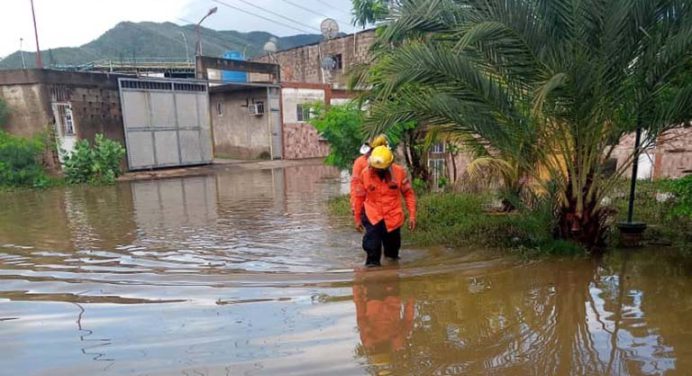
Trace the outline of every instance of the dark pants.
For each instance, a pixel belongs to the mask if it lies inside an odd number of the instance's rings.
[[[369,222],[367,218],[363,218],[362,223],[365,228],[365,234],[363,238],[363,248],[367,254],[366,265],[380,265],[381,254],[383,247],[385,257],[396,259],[398,258],[401,242],[400,229],[398,228],[390,232],[387,231],[384,220],[381,221],[374,225]]]

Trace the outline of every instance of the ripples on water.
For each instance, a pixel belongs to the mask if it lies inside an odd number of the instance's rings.
[[[9,374],[201,374],[208,375],[269,374],[332,375],[569,374],[684,374],[692,368],[692,305],[690,262],[664,251],[646,250],[633,253],[612,253],[604,260],[555,260],[524,262],[484,250],[404,249],[401,264],[365,272],[358,267],[362,261],[359,236],[351,230],[349,219],[328,217],[324,200],[345,192],[339,174],[321,165],[269,170],[240,170],[203,176],[125,183],[113,187],[56,189],[43,192],[0,193],[0,369]]]

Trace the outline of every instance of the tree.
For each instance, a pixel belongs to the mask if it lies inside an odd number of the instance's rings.
[[[392,13],[395,17],[380,33],[379,48],[368,77],[373,89],[371,99],[371,132],[385,129],[403,119],[412,119],[460,138],[479,155],[508,162],[517,181],[549,182],[558,187],[556,234],[594,248],[604,244],[610,210],[602,205],[603,198],[610,193],[616,179],[628,170],[638,151],[632,151],[627,162],[618,167],[617,173],[609,177],[601,172],[621,136],[640,128],[649,135],[643,146],[650,144],[662,132],[692,118],[692,86],[688,79],[680,79],[689,65],[692,46],[692,3],[681,0],[408,0],[400,3]]]
[[[363,128],[363,113],[356,104],[352,103],[343,105],[333,105],[326,109],[322,103],[316,103],[311,106],[311,111],[314,115],[309,122],[317,129],[321,137],[325,138],[330,146],[330,151],[325,161],[328,164],[343,169],[349,169],[352,165],[354,161],[359,155],[359,149],[365,139]]]
[[[384,20],[388,13],[388,0],[352,0],[353,10],[353,26],[359,26],[364,29],[367,25],[374,24],[379,21]]]

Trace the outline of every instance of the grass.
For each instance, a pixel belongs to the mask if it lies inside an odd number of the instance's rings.
[[[673,180],[659,180],[655,181],[637,181],[633,221],[643,222],[647,223],[647,229],[644,235],[646,241],[655,245],[670,245],[692,254],[692,219],[689,215],[689,206],[685,213],[680,213],[683,200],[689,202],[689,194],[673,188]],[[617,187],[613,195],[611,204],[617,212],[614,222],[626,221],[629,198],[629,181],[623,180]],[[611,229],[611,243],[616,243],[618,237],[617,230],[614,225]],[[692,177],[676,180],[677,185],[684,184],[692,184]],[[676,196],[670,194],[675,191]]]
[[[418,246],[440,245],[453,247],[470,246],[478,246],[507,249],[527,255],[548,254],[584,254],[584,249],[579,245],[552,237],[553,219],[549,208],[540,206],[531,210],[522,210],[511,213],[494,213],[486,209],[494,196],[487,194],[459,193],[427,193],[419,196],[418,207],[417,230],[410,233],[403,228],[404,241],[411,245]],[[680,197],[672,197],[665,201],[660,201],[661,195],[671,191],[670,181],[663,180],[652,182],[640,181],[637,186],[635,213],[635,220],[645,222],[649,225],[644,238],[652,245],[671,245],[692,255],[692,222],[690,216],[675,214],[681,211],[673,208],[679,207]],[[610,205],[618,212],[613,219],[613,224],[626,219],[627,212],[629,185],[624,179],[612,195]],[[331,215],[351,218],[348,196],[340,196],[329,201]],[[610,240],[611,246],[617,246],[619,237],[616,226],[612,226]]]
[[[442,245],[451,247],[474,246],[509,249],[524,254],[574,254],[583,253],[583,248],[575,244],[554,239],[551,232],[551,218],[539,212],[493,213],[486,209],[492,198],[488,196],[463,193],[430,193],[419,196],[418,204],[417,228],[413,233],[403,229],[403,238],[406,243],[416,246]],[[351,217],[348,197],[343,195],[329,201],[330,215]]]

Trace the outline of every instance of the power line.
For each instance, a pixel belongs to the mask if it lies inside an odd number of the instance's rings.
[[[265,12],[276,16],[294,23],[316,31],[321,33],[321,30],[313,26],[308,25],[294,20],[290,18],[277,13],[259,6],[251,3],[249,1],[243,0],[236,0],[238,1],[253,7],[261,10]]]
[[[328,3],[322,0],[317,0],[317,2],[318,2],[329,8],[332,8],[343,15],[352,16],[352,14],[346,12],[334,7],[334,5]]]
[[[232,49],[228,43],[235,43],[241,46],[246,48],[251,47],[251,44],[235,36],[230,34],[226,35],[231,41],[225,39],[221,36],[217,34],[219,31],[213,33],[206,30],[209,30],[200,26],[200,34],[207,37],[215,39],[217,41],[221,41],[222,43],[217,42],[215,43],[226,49]],[[195,25],[195,23],[187,19],[175,17],[180,21],[186,22],[191,25]],[[194,30],[190,32],[194,34]]]
[[[321,13],[315,11],[309,8],[307,8],[292,2],[293,1],[285,0],[281,0],[283,1],[286,3],[287,3],[310,13],[320,16],[320,17],[331,18],[331,17]]]
[[[215,2],[225,6],[256,17],[263,19],[276,24],[304,33],[310,34],[311,32],[283,23],[255,13],[237,7],[229,4],[220,0],[212,0]]]
[[[315,15],[326,18],[331,18],[333,19],[337,17],[332,17],[314,10],[295,3],[289,0],[281,0],[286,3],[298,8]],[[338,20],[348,25],[350,25],[350,22],[343,22],[344,21],[340,19]],[[321,2],[321,3],[330,6],[328,7],[333,7],[326,4]]]

